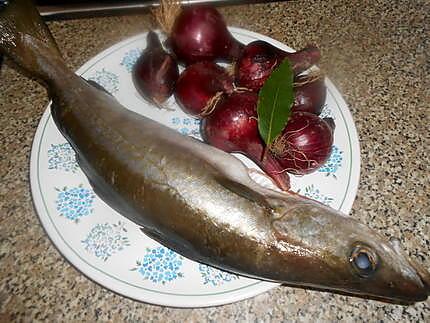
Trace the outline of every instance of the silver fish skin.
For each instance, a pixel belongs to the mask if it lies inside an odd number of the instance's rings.
[[[392,242],[363,224],[317,202],[289,192],[279,192],[265,188],[252,181],[246,167],[235,157],[192,138],[184,136],[152,120],[128,110],[107,94],[90,85],[67,68],[51,36],[32,5],[24,0],[17,0],[0,7],[0,50],[28,73],[40,79],[47,88],[52,100],[51,113],[58,128],[75,150],[79,164],[99,197],[123,215],[141,226],[144,232],[164,245],[191,259],[245,276],[297,286],[319,289],[406,304],[426,300],[430,292],[430,275],[426,269],[412,262],[396,242]]]

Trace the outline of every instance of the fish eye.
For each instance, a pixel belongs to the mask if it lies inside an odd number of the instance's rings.
[[[360,277],[366,278],[373,274],[377,270],[378,260],[376,253],[369,247],[365,245],[361,244],[356,244],[353,248],[351,254],[349,258],[349,262],[350,262],[353,268]]]

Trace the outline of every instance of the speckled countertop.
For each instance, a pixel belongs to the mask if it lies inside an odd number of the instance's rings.
[[[411,256],[430,268],[430,158],[429,154],[430,138],[430,65],[429,61],[430,3],[426,0],[403,1],[379,0],[346,1],[332,0],[328,1],[300,1],[227,7],[221,10],[230,24],[265,34],[298,49],[310,42],[317,44],[323,52],[323,66],[349,103],[360,137],[362,165],[360,185],[351,215],[388,235],[400,237],[403,245]],[[430,301],[406,307],[320,292],[281,287],[248,300],[224,306],[202,309],[176,309],[144,304],[119,296],[89,280],[69,264],[53,246],[39,223],[31,200],[29,178],[29,159],[32,140],[38,123],[48,101],[45,90],[38,84],[23,77],[5,65],[1,71],[0,92],[0,211],[0,321],[144,321],[214,321],[319,321],[430,321]],[[49,25],[70,67],[75,69],[100,51],[125,38],[147,29],[147,15],[54,22]]]

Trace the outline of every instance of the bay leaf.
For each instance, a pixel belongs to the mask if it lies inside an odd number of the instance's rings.
[[[271,74],[269,78],[265,82],[259,93],[257,109],[258,117],[258,127],[260,134],[267,146],[271,145],[276,137],[281,133],[285,126],[291,113],[291,109],[294,101],[293,84],[293,72],[289,61],[286,58]]]

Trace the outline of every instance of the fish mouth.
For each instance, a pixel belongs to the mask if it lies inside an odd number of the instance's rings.
[[[418,302],[426,301],[428,296],[412,298],[393,297],[389,297],[372,295],[365,295],[367,294],[357,295],[351,294],[351,296],[359,296],[359,297],[382,302],[387,303],[399,305],[410,305],[414,304]]]
[[[383,295],[364,292],[360,291],[356,291],[346,292],[347,295],[370,299],[373,300],[389,303],[401,305],[411,305],[418,302],[426,301],[430,294],[430,290],[429,285],[420,278],[421,280],[416,281],[414,284],[410,285],[410,289],[406,287],[402,293],[395,295]]]
[[[426,295],[426,299],[429,295],[430,297],[430,274],[428,270],[427,270],[422,266],[413,261],[414,260],[409,259],[409,262],[411,266],[415,271],[417,275],[421,281],[422,285],[423,285],[424,293]]]
[[[375,294],[358,290],[351,290],[331,288],[312,285],[288,283],[283,282],[282,285],[283,286],[298,288],[304,288],[308,290],[323,292],[328,292],[346,296],[351,297],[355,297],[397,305],[403,305],[405,306],[414,304],[418,302],[425,301],[429,294],[429,290],[427,289],[425,294],[422,293],[418,294],[414,293],[413,296],[391,296]]]
[[[353,291],[341,291],[340,294],[368,299],[382,302],[400,305],[410,305],[414,304],[418,302],[426,301],[430,294],[430,290],[429,285],[421,279],[417,281],[413,284],[404,290],[404,293],[400,293],[396,295],[384,295],[365,292],[359,290]]]
[[[423,299],[419,300],[426,300],[429,295],[430,297],[430,272],[422,266],[408,256],[405,251],[401,248],[399,239],[394,237],[390,237],[389,241],[395,252],[406,259],[412,269],[414,270],[420,281],[421,288],[419,288],[422,293],[421,295],[424,295]]]

